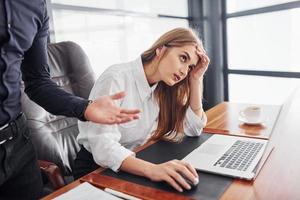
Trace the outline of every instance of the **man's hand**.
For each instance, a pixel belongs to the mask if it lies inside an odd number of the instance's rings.
[[[125,96],[125,92],[119,92],[121,93],[117,93],[110,96],[102,96],[96,99],[90,104],[88,106],[85,111],[84,115],[87,120],[92,122],[104,124],[114,124],[125,123],[139,118],[138,113],[140,113],[140,109],[134,109],[130,110],[128,109],[123,109],[119,107],[114,104],[114,100],[117,100],[122,98]]]

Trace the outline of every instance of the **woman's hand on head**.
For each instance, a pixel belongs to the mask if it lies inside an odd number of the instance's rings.
[[[190,79],[191,81],[196,80],[198,81],[199,79],[203,78],[203,76],[207,70],[208,66],[209,66],[210,60],[208,56],[207,55],[204,50],[199,50],[197,47],[196,52],[199,58],[199,60],[196,66],[191,70],[190,75]]]
[[[188,190],[192,187],[187,183],[183,177],[184,176],[185,177],[195,184],[199,183],[198,182],[198,175],[195,169],[188,163],[184,161],[178,160],[172,160],[161,164],[157,164],[151,165],[151,167],[146,175],[147,177],[153,181],[164,181],[166,182],[178,191],[181,192],[183,191],[183,188]]]
[[[84,114],[86,119],[93,122],[103,124],[114,124],[125,123],[139,118],[140,109],[124,109],[119,107],[114,104],[114,100],[116,100],[124,98],[125,94],[125,92],[121,92],[111,95],[101,96],[88,105],[86,109]]]

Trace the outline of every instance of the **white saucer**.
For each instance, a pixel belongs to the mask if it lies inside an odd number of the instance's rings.
[[[244,117],[240,115],[238,119],[240,121],[244,123],[244,124],[253,125],[260,125],[266,122],[266,118],[265,116],[261,116],[258,120],[254,121],[250,121]]]

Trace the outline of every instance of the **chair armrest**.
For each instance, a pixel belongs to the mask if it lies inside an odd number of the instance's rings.
[[[54,163],[42,160],[38,160],[38,162],[40,169],[44,172],[52,186],[54,190],[56,190],[66,185],[65,181],[58,166],[55,164]]]

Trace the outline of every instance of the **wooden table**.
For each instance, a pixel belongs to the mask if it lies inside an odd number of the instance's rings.
[[[233,182],[222,196],[221,199],[223,200],[227,199],[232,200],[249,199],[247,200],[258,199],[268,199],[266,200],[273,199],[300,199],[300,90],[297,90],[294,95],[290,100],[290,102],[286,103],[281,110],[279,117],[273,129],[273,132],[269,142],[275,146],[275,147],[256,180],[251,182],[240,180],[234,180]],[[213,126],[215,118],[225,111],[221,111],[218,115],[218,110],[225,107],[219,106],[213,108],[207,112],[208,118],[209,119],[208,128],[212,128],[218,130],[222,130],[219,125]],[[44,198],[45,200],[54,198],[80,184],[78,180],[58,190]],[[226,107],[231,107],[237,105],[233,103],[222,103]],[[99,173],[102,169],[98,169],[95,173]],[[147,144],[144,148],[152,144]],[[156,199],[161,199],[158,195]],[[227,120],[229,124],[231,122]]]
[[[239,120],[239,112],[249,106],[249,104],[232,103],[226,102],[217,105],[206,112],[208,120],[206,127],[204,129],[205,132],[211,133],[226,134],[239,136],[260,138],[265,139],[269,139],[280,112],[281,106],[277,105],[254,105],[261,107],[264,118],[265,118],[264,123],[257,125],[249,125],[245,124]]]

